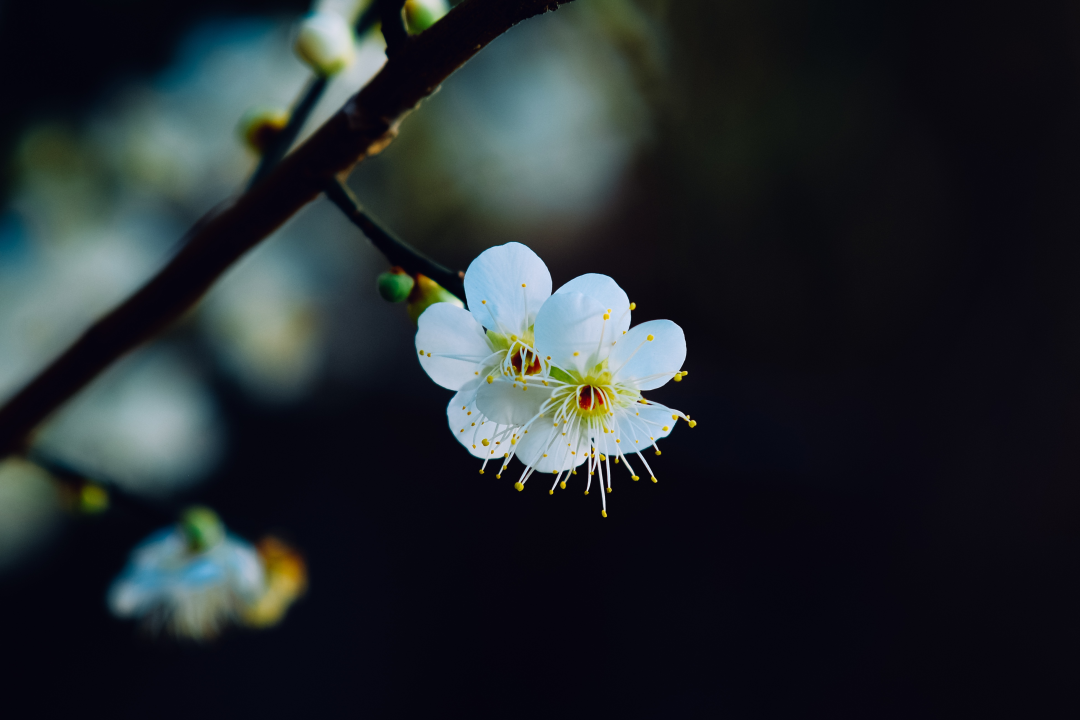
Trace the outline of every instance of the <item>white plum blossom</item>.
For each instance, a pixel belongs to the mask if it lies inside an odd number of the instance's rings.
[[[438,384],[457,391],[448,408],[449,425],[457,438],[475,457],[499,462],[498,478],[515,456],[526,466],[514,486],[520,491],[536,471],[555,475],[550,494],[587,462],[586,495],[596,474],[602,487],[602,515],[606,517],[606,494],[612,492],[612,462],[624,464],[634,481],[638,480],[637,463],[655,483],[656,477],[641,451],[652,448],[658,456],[657,440],[668,436],[679,418],[696,425],[685,413],[644,399],[641,393],[682,378],[686,350],[684,334],[677,324],[667,320],[654,320],[631,328],[631,313],[636,306],[612,278],[598,274],[585,274],[567,283],[552,295],[548,269],[531,250],[515,242],[485,251],[470,266],[464,281],[470,311],[442,304],[432,306],[420,317],[416,343],[423,367]]]
[[[110,587],[107,600],[110,609],[116,617],[140,619],[152,632],[167,629],[176,636],[200,640],[213,637],[226,625],[239,619],[264,596],[267,584],[263,564],[255,548],[243,540],[220,529],[217,536],[193,541],[191,528],[183,524],[157,531],[133,550],[127,565]]]

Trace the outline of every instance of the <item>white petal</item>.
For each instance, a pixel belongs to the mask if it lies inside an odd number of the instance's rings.
[[[627,294],[613,279],[606,275],[590,273],[577,277],[557,289],[556,294],[572,292],[576,292],[590,297],[599,302],[611,316],[609,323],[612,329],[612,339],[617,339],[630,328],[631,320],[630,304]]]
[[[533,323],[537,312],[551,294],[551,279],[546,265],[531,249],[519,243],[508,243],[484,251],[470,264],[464,279],[467,303],[477,320],[488,328],[501,333],[522,335]]]
[[[549,357],[552,363],[564,370],[576,370],[583,373],[605,357],[610,343],[606,338],[610,329],[603,318],[606,309],[597,301],[580,293],[568,292],[555,294],[545,303],[537,317],[535,327],[535,346],[541,357]]]
[[[651,390],[666,384],[682,366],[686,356],[686,347],[684,333],[678,325],[668,320],[654,320],[636,326],[619,340],[611,351],[609,367],[616,381],[630,383],[640,390]]]
[[[580,438],[562,435],[563,426],[555,427],[541,418],[531,426],[518,443],[517,453],[516,457],[525,465],[535,467],[538,472],[547,473],[571,469],[583,463],[586,459],[587,443],[577,443],[581,446],[574,445]],[[575,451],[572,455],[571,450]]]
[[[450,429],[459,442],[476,458],[491,459],[496,456],[495,436],[501,436],[507,429],[508,425],[500,425],[482,415],[476,406],[476,387],[468,386],[456,394],[448,406],[447,413]],[[498,456],[501,460],[504,451],[500,443]],[[484,439],[488,441],[488,446],[483,444]]]
[[[672,419],[673,411],[665,406],[658,404],[646,405],[637,403],[629,408],[617,411],[610,426],[615,432],[601,434],[596,446],[606,455],[617,456],[619,451],[626,455],[645,450],[653,445],[655,441],[667,437],[674,428],[676,421]]]
[[[479,366],[492,352],[492,348],[483,328],[467,310],[448,303],[436,303],[425,310],[418,320],[418,330],[416,336],[416,348],[419,353],[422,367],[437,384],[452,390],[458,390],[466,383],[476,378]]]
[[[501,377],[492,383],[483,382],[477,392],[477,406],[483,414],[494,421],[504,425],[524,425],[538,415],[541,405],[552,395],[552,390],[542,385],[538,379],[525,385],[519,382],[512,382]]]

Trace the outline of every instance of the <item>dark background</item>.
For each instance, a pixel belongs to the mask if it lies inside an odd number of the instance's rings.
[[[119,717],[400,716],[421,714],[477,716],[951,717],[998,712],[1033,717],[1076,716],[1077,704],[1080,351],[1080,180],[1080,7],[1071,2],[1041,6],[679,0],[665,10],[671,62],[656,103],[660,133],[637,163],[617,203],[551,265],[555,285],[594,269],[615,276],[640,306],[637,319],[672,318],[688,331],[688,379],[651,395],[693,415],[700,425],[674,433],[656,464],[660,483],[618,483],[609,519],[574,494],[520,493],[479,475],[445,428],[446,394],[427,382],[405,342],[380,394],[321,392],[299,407],[271,412],[222,387],[234,433],[228,465],[197,494],[247,538],[275,528],[288,534],[308,556],[312,589],[278,628],[262,633],[234,631],[207,647],[154,643],[106,614],[102,594],[132,543],[161,523],[124,511],[75,524],[41,561],[0,581],[4,710],[33,702],[46,714],[91,710]],[[303,3],[246,1],[4,3],[0,8],[0,66],[7,68],[0,133],[6,150],[25,121],[79,111],[119,77],[162,67],[181,32],[209,14],[303,10]],[[439,257],[465,267],[471,253],[444,241]],[[483,245],[531,238],[472,238]]]

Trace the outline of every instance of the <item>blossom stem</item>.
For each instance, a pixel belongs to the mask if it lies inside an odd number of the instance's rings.
[[[115,309],[97,321],[65,351],[0,408],[0,456],[7,455],[26,443],[29,432],[107,367],[184,316],[234,263],[319,195],[333,179],[384,148],[393,139],[402,120],[478,51],[515,24],[573,0],[465,0],[429,29],[409,40],[365,87],[298,148],[273,167],[260,182],[238,198],[215,207],[189,231],[187,241],[160,272]]]
[[[403,13],[405,0],[376,0],[380,8],[380,14],[382,26],[382,32],[387,46],[386,51],[387,57],[393,57],[401,52],[408,45],[410,38],[406,27]]]
[[[263,154],[258,166],[249,181],[248,189],[258,184],[280,161],[290,149],[327,86],[330,78],[322,76],[313,76],[291,113],[286,125],[273,139]]]
[[[399,266],[410,274],[422,273],[459,297],[464,299],[463,273],[453,271],[428,258],[410,246],[384,227],[364,209],[347,186],[336,177],[323,188],[326,195],[369,239],[391,264]]]

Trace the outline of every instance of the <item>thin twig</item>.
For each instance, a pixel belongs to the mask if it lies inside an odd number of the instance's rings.
[[[323,189],[326,195],[369,239],[372,243],[387,259],[391,265],[399,266],[410,274],[422,273],[462,299],[465,295],[461,273],[451,270],[428,258],[413,248],[386,229],[362,207],[349,188],[336,178]]]
[[[393,56],[371,81],[311,137],[274,167],[261,182],[230,204],[224,204],[196,224],[186,245],[143,287],[94,325],[0,409],[0,457],[20,448],[37,425],[117,359],[153,336],[189,311],[231,265],[322,192],[333,179],[392,142],[400,122],[456,70],[482,48],[517,23],[573,0],[465,0],[429,29],[411,39],[400,53]]]
[[[408,44],[410,39],[403,15],[405,0],[377,0],[380,6],[380,11],[382,32],[387,46],[386,53],[388,58],[393,57],[403,51]]]
[[[285,127],[273,136],[249,182],[249,189],[254,186],[267,175],[288,152],[326,88],[328,84],[328,77],[315,76],[309,82],[305,91],[293,109]]]

